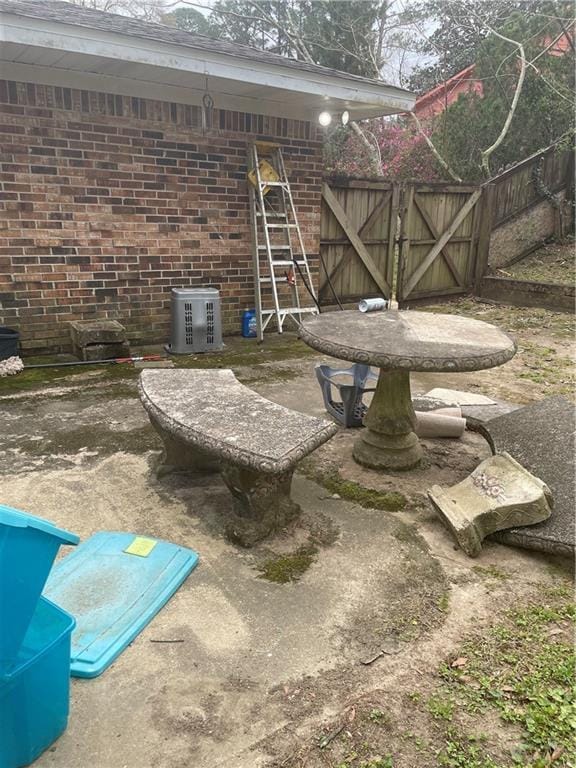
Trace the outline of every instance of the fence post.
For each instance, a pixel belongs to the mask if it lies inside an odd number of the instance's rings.
[[[492,230],[492,226],[495,191],[494,184],[487,183],[482,186],[482,191],[478,237],[476,252],[476,257],[474,287],[474,294],[479,294],[481,281],[487,271],[489,254],[490,238]]]
[[[573,230],[576,223],[576,211],[575,188],[575,161],[576,147],[570,147],[566,173],[566,184],[564,201],[568,214],[568,219],[567,226],[563,227],[562,235],[565,235],[568,231]]]

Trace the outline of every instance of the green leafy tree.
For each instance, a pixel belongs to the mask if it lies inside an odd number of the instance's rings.
[[[416,50],[425,60],[432,59],[432,63],[426,63],[415,67],[408,80],[408,87],[418,93],[424,93],[449,78],[476,61],[481,45],[488,35],[488,27],[498,29],[505,24],[511,13],[522,9],[527,13],[532,13],[539,0],[420,0],[408,8],[404,22],[420,33],[420,39],[415,45]]]
[[[211,37],[215,36],[213,33],[213,25],[208,17],[195,8],[189,7],[180,7],[170,13],[165,14],[162,18],[162,23],[173,26],[185,31]]]
[[[573,137],[575,128],[574,113],[575,69],[574,50],[569,46],[563,55],[550,55],[549,50],[562,32],[551,11],[557,12],[559,7],[540,3],[540,14],[530,15],[518,12],[512,13],[500,31],[508,40],[491,33],[479,47],[475,74],[483,82],[483,96],[471,95],[462,96],[437,119],[432,139],[440,152],[461,177],[472,180],[481,178],[519,161],[564,137]],[[508,129],[487,163],[483,163],[482,153],[496,141],[510,114],[522,71],[524,76]],[[516,44],[509,41],[521,41],[522,49]]]
[[[165,17],[171,23],[180,28],[244,44],[356,74],[378,78],[382,65],[389,0],[259,0],[217,0],[208,17],[189,7],[183,7]]]

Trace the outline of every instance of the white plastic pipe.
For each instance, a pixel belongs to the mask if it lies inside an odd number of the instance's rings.
[[[428,412],[422,412],[416,411],[417,424],[416,425],[416,433],[419,437],[426,438],[461,438],[466,428],[466,420],[461,417],[461,412],[459,408],[447,408]]]

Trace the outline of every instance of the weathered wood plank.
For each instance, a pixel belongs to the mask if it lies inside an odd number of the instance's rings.
[[[414,194],[414,204],[428,228],[436,243],[440,237],[440,235],[425,208],[421,203],[418,194]],[[444,246],[439,253],[443,257],[458,286],[464,287],[465,282],[455,265],[450,255]]]
[[[364,245],[357,231],[356,231],[344,209],[328,185],[324,183],[322,191],[322,195],[326,203],[349,239],[352,247],[362,262],[376,284],[385,297],[389,297],[391,292],[390,287],[384,277],[379,271],[371,256]]]
[[[444,232],[423,261],[414,271],[405,283],[403,291],[403,298],[406,299],[416,286],[425,273],[434,262],[439,254],[455,232],[469,214],[481,196],[481,189],[476,189],[459,211],[449,226]]]

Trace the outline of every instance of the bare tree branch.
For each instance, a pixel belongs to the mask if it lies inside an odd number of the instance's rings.
[[[490,158],[493,153],[500,145],[504,139],[507,133],[515,113],[522,89],[525,77],[527,66],[524,47],[521,43],[505,36],[491,28],[488,28],[490,33],[505,41],[515,45],[519,50],[520,70],[513,98],[507,115],[499,135],[495,141],[486,149],[481,152],[481,166],[488,179],[490,176]]]
[[[383,176],[381,156],[379,148],[375,137],[371,134],[374,140],[374,144],[371,143],[362,129],[355,121],[350,123],[351,129],[355,132],[368,152],[371,164],[373,168],[375,175],[379,176]]]
[[[458,182],[462,182],[462,180],[453,170],[442,156],[424,130],[418,118],[414,112],[409,113],[413,119],[419,133],[424,139],[436,159],[451,177],[453,179]]]

